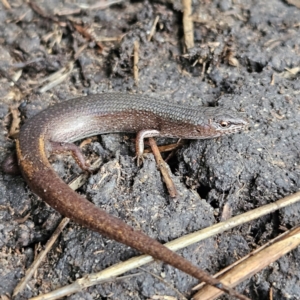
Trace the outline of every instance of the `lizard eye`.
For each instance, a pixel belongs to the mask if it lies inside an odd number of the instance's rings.
[[[225,128],[229,126],[230,124],[230,122],[226,121],[221,121],[220,124],[222,128]]]

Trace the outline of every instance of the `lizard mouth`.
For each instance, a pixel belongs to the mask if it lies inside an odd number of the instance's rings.
[[[248,122],[247,123],[239,125],[236,125],[235,127],[228,130],[224,130],[222,134],[228,135],[226,134],[231,134],[247,130],[249,125]]]

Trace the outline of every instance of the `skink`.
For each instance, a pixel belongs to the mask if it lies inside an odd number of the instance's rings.
[[[162,100],[154,99],[145,96],[122,93],[105,93],[74,99],[57,104],[41,112],[26,122],[21,128],[16,144],[18,163],[25,180],[33,191],[51,206],[63,215],[70,218],[78,223],[119,242],[127,245],[166,263],[171,265],[196,278],[220,289],[240,299],[249,299],[223,284],[189,262],[179,255],[171,251],[155,240],[132,228],[119,219],[108,214],[70,189],[54,171],[48,160],[49,155],[54,151],[70,151],[83,169],[90,169],[85,163],[82,154],[72,142],[92,135],[115,132],[132,132],[137,133],[136,151],[139,158],[143,152],[143,139],[150,136],[173,137],[189,139],[201,139],[212,138],[240,131],[247,126],[248,122],[233,111],[210,107],[189,107],[171,104]]]

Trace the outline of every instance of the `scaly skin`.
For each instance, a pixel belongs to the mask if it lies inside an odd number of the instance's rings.
[[[231,111],[224,112],[221,108],[203,107],[189,107],[171,104],[144,96],[117,93],[95,95],[66,101],[41,112],[25,123],[21,130],[16,144],[18,161],[22,173],[26,181],[32,190],[51,206],[63,215],[91,229],[119,242],[127,245],[166,263],[171,265],[194,277],[241,299],[248,299],[212,277],[183,258],[141,232],[136,231],[119,219],[109,215],[70,189],[53,170],[48,160],[48,156],[53,150],[53,145],[66,142],[65,147],[68,148],[68,143],[93,135],[111,132],[151,132],[147,136],[175,137],[193,139],[201,139],[212,138],[243,130],[247,126],[247,122],[236,113]],[[137,152],[141,148],[142,141],[137,141]]]

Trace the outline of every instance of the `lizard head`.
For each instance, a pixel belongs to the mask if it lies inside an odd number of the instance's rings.
[[[202,139],[219,137],[220,136],[234,133],[239,132],[246,129],[249,123],[246,119],[242,118],[240,114],[236,112],[228,110],[227,111],[217,108],[210,108],[210,107],[205,110],[205,119],[199,117],[200,121],[195,128],[193,132],[193,138],[198,138]]]
[[[209,124],[215,131],[218,136],[224,135],[226,134],[230,134],[244,130],[248,127],[249,122],[245,119],[240,117],[237,113],[233,112],[224,112],[226,113],[221,113],[216,115],[210,119],[209,120]]]

